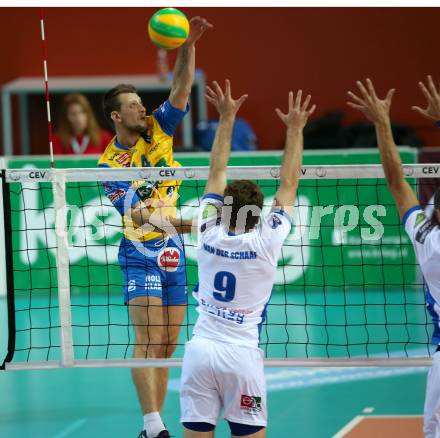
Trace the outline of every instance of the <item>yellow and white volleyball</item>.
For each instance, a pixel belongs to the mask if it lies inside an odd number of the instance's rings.
[[[189,22],[185,15],[177,9],[173,8],[163,8],[156,12],[149,20],[148,31],[150,37],[153,43],[160,48],[169,50],[174,49],[182,45],[186,40],[188,36],[190,28]]]

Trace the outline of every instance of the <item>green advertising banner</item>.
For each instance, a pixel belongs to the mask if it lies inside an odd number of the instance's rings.
[[[354,288],[377,287],[384,285],[401,285],[414,283],[416,275],[413,251],[403,230],[384,180],[357,179],[349,180],[301,180],[292,231],[284,246],[276,280],[276,288],[288,291],[306,287],[312,289],[324,287],[340,289],[349,285]],[[72,293],[79,293],[84,288],[95,291],[120,291],[121,278],[117,257],[118,245],[121,238],[121,218],[107,199],[98,183],[68,183],[67,187],[68,221],[70,252]],[[42,290],[56,287],[53,195],[50,183],[37,183],[11,184],[11,194],[14,250],[15,283],[19,290],[36,284]],[[304,165],[361,164],[379,163],[377,150],[305,152]],[[203,192],[203,181],[186,181],[181,187],[179,203],[183,217],[193,217]],[[275,165],[280,163],[282,153],[254,153],[233,154],[229,165]],[[196,237],[185,235],[185,255],[188,267],[188,285],[196,284]],[[22,157],[7,160],[7,168],[48,168],[48,157]],[[92,168],[96,166],[97,157],[64,157],[56,161],[56,166],[62,168],[73,167]],[[208,166],[209,155],[204,153],[176,154],[176,159],[184,166]],[[266,205],[270,205],[276,190],[276,181],[261,181]],[[416,163],[416,153],[409,148],[400,148],[403,163]],[[36,170],[36,182],[39,174]]]

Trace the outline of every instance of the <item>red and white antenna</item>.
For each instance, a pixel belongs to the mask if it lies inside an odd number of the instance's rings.
[[[44,76],[45,84],[45,95],[47,111],[48,132],[49,136],[49,145],[50,151],[51,167],[54,168],[53,142],[52,126],[51,119],[50,102],[49,87],[48,74],[47,51],[47,47],[45,35],[44,20],[44,9],[42,6],[40,9],[40,17],[41,35],[43,55]]]

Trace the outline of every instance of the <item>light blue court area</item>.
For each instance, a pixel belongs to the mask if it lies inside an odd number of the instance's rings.
[[[11,438],[31,437],[36,438],[93,438],[100,437],[123,438],[137,437],[142,422],[130,378],[130,371],[122,369],[68,369],[60,370],[9,372],[0,374],[0,436]],[[267,369],[269,396],[269,417],[268,438],[330,438],[353,418],[366,410],[375,415],[409,415],[422,413],[426,370],[409,368],[337,370],[321,369]],[[172,434],[178,438],[183,436],[181,427],[178,422],[179,410],[177,386],[180,372],[172,369],[169,389],[163,415]],[[227,427],[221,422],[216,436],[225,438],[229,436]]]
[[[430,326],[423,304],[423,293],[416,289],[378,291],[362,289],[347,291],[288,291],[280,290],[274,293],[269,307],[267,325],[262,328],[262,346],[268,357],[343,356],[427,356]],[[118,438],[137,437],[142,421],[129,369],[60,369],[62,370],[0,372],[0,437],[62,438],[66,437],[85,438],[105,437]],[[330,438],[358,415],[422,415],[427,368],[395,367],[390,368],[271,368],[266,370],[269,408],[268,438]],[[133,338],[126,307],[121,305],[121,295],[117,293],[88,293],[72,290],[73,337],[77,359],[119,358],[130,357]],[[59,334],[58,303],[55,291],[50,293],[34,291],[32,295],[22,292],[16,301],[17,349],[14,362],[59,359]],[[169,385],[163,417],[172,434],[178,438],[183,436],[179,420],[178,394],[180,369],[171,369]],[[190,334],[196,317],[194,303],[190,297],[190,304],[179,342],[183,345]],[[5,342],[4,299],[1,303],[0,329],[2,348]],[[229,437],[228,428],[221,421],[216,437]],[[181,356],[183,349],[180,345],[175,356]]]

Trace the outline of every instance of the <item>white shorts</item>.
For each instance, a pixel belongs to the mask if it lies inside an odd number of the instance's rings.
[[[433,362],[428,374],[426,393],[424,411],[424,432],[425,438],[440,438],[440,352],[436,352],[433,357]]]
[[[186,344],[182,370],[180,399],[181,407],[181,422],[204,422],[216,425],[221,409],[225,409],[223,418],[231,422],[249,425],[266,426],[267,422],[267,405],[263,358],[263,352],[259,349],[224,343],[201,337],[196,336]]]

